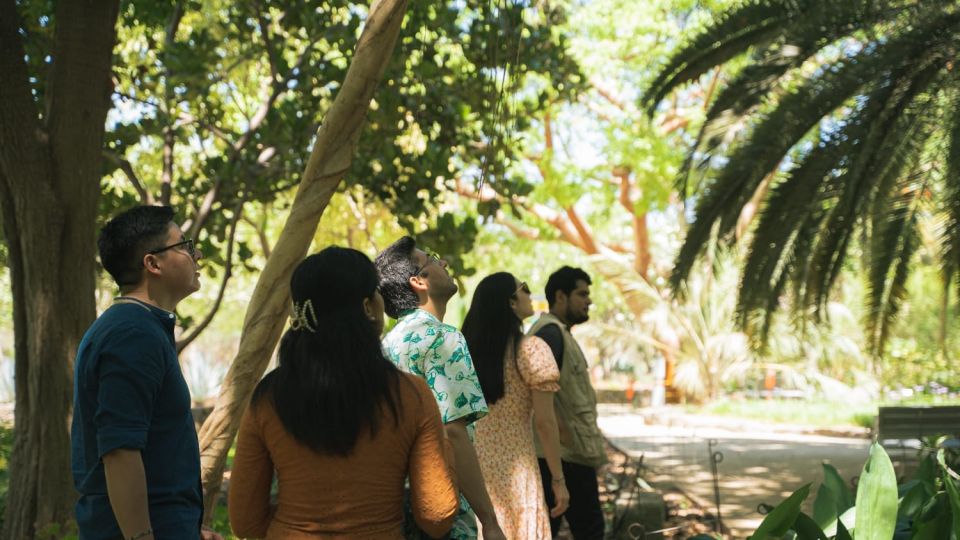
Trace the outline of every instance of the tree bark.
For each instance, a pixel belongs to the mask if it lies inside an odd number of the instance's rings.
[[[380,0],[373,4],[342,87],[318,132],[317,138],[285,226],[259,278],[244,320],[239,350],[225,378],[214,410],[201,427],[200,436],[202,478],[205,490],[206,522],[210,521],[222,479],[227,453],[235,437],[239,422],[255,386],[266,369],[289,314],[289,281],[293,271],[309,249],[323,211],[349,168],[355,153],[371,100],[393,52],[407,6],[407,0]]]
[[[79,339],[95,315],[95,229],[105,120],[110,104],[110,67],[119,2],[91,2],[64,0],[58,3],[54,19],[55,34],[42,121],[31,91],[15,0],[0,0],[0,72],[5,76],[0,88],[0,207],[10,258],[14,312],[16,404],[9,490],[2,537],[9,539],[31,538],[50,524],[61,524],[71,518],[75,493],[71,483],[68,420],[71,404],[72,362]]]
[[[638,215],[634,206],[633,197],[633,186],[630,179],[632,172],[628,167],[615,167],[612,174],[619,179],[619,201],[622,207],[631,215],[634,241],[634,268],[644,281],[649,281],[648,271],[652,260],[649,245],[649,233],[647,225],[647,212]]]

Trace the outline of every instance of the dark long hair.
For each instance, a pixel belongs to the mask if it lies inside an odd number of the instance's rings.
[[[363,299],[373,297],[377,289],[378,277],[373,263],[362,252],[340,247],[329,247],[303,260],[294,271],[291,281],[293,305],[300,307],[309,301],[313,309],[303,315],[309,318],[309,326],[288,330],[280,341],[279,366],[262,380],[255,390],[252,399],[254,405],[268,395],[283,426],[295,439],[320,453],[346,456],[352,451],[359,437],[366,430],[376,435],[382,410],[389,410],[396,425],[399,420],[400,399],[398,389],[400,377],[397,369],[383,354],[377,330],[362,308]]]
[[[504,396],[504,363],[509,347],[515,359],[523,334],[522,323],[509,304],[517,290],[517,281],[513,275],[507,272],[498,272],[485,277],[476,287],[470,307],[463,323],[462,328],[486,402],[491,405]]]

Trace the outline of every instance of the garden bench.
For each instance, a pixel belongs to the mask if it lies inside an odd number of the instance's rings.
[[[900,449],[899,456],[890,455],[896,464],[898,478],[906,475],[916,465],[923,445],[923,439],[945,435],[952,437],[941,446],[952,447],[960,445],[960,406],[951,405],[949,406],[914,407],[881,407],[877,415],[877,442],[887,449]],[[908,448],[913,452],[907,453]]]
[[[888,449],[896,448],[901,450],[901,461],[908,461],[906,452],[908,448],[919,451],[922,446],[921,441],[926,438],[944,435],[952,436],[955,440],[960,438],[960,406],[919,406],[913,407],[892,406],[888,407],[880,407],[878,412],[876,441]],[[950,446],[955,441],[950,441]]]

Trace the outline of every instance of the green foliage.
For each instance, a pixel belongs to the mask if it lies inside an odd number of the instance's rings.
[[[795,523],[800,513],[800,506],[809,494],[811,484],[807,484],[795,492],[783,502],[769,512],[753,535],[749,536],[749,540],[765,540],[770,537],[782,537]]]
[[[799,489],[770,512],[751,539],[780,538],[792,531],[796,540],[889,540],[915,540],[960,538],[959,520],[960,512],[960,476],[947,462],[945,456],[948,451],[942,448],[924,458],[914,479],[898,487],[892,464],[884,449],[874,442],[860,478],[855,506],[841,512],[840,518],[836,516],[842,506],[834,506],[837,501],[848,498],[849,492],[841,478],[825,466],[825,480],[818,490],[817,499],[814,503],[814,519],[800,511],[800,506],[809,493],[809,484]]]
[[[765,337],[769,328],[769,313],[777,310],[791,285],[790,307],[798,314],[822,317],[849,252],[862,240],[868,286],[865,319],[870,353],[880,357],[907,295],[908,275],[915,264],[924,223],[940,219],[946,224],[935,232],[941,245],[938,253],[947,283],[956,273],[957,219],[956,175],[944,175],[932,162],[955,168],[960,146],[954,144],[957,79],[952,67],[956,38],[960,33],[960,11],[952,1],[917,3],[899,0],[835,2],[820,0],[759,0],[741,4],[694,32],[678,48],[649,85],[644,100],[651,111],[672,90],[737,57],[747,58],[747,63],[720,92],[686,161],[704,163],[738,125],[747,124],[745,135],[732,144],[716,174],[699,186],[696,195],[696,218],[677,257],[672,282],[676,288],[690,275],[695,260],[714,239],[730,237],[741,211],[770,174],[780,169],[765,197],[763,212],[751,239],[738,296],[740,325]]]
[[[183,227],[203,251],[207,277],[223,279],[230,258],[236,263],[232,274],[257,271],[247,262],[259,248],[258,234],[237,235],[233,253],[227,253],[228,239],[236,221],[285,209],[292,188],[298,184],[317,130],[334,99],[347,70],[370,3],[343,0],[257,1],[190,0],[165,4],[135,0],[121,3],[113,76],[116,83],[107,128],[100,222],[124,208],[151,201],[178,206]],[[419,234],[428,225],[447,226],[436,196],[460,178],[495,180],[502,191],[521,194],[530,189],[512,168],[528,118],[551,100],[571,98],[579,89],[581,76],[563,34],[555,29],[567,18],[563,9],[526,1],[505,3],[447,1],[410,3],[393,58],[372,104],[357,154],[345,178],[344,193],[358,186],[387,208],[406,231]],[[52,47],[53,7],[45,0],[18,2],[38,111],[42,108]],[[444,242],[470,245],[477,228],[460,220],[441,233]]]
[[[237,538],[232,532],[230,525],[228,508],[226,503],[223,501],[216,506],[211,524],[211,528],[221,534],[225,540],[234,540]]]
[[[13,430],[12,426],[0,424],[0,525],[2,525],[6,510],[10,476],[9,465],[9,459],[13,444]]]

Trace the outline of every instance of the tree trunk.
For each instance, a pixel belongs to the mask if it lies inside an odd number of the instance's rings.
[[[266,368],[289,315],[289,281],[295,267],[304,257],[314,237],[321,215],[351,164],[372,97],[391,57],[406,9],[407,0],[380,0],[372,5],[344,83],[319,130],[312,152],[285,226],[258,280],[244,320],[239,350],[224,380],[215,408],[200,429],[201,465],[205,494],[206,522],[211,520],[221,482],[227,454],[253,390]]]
[[[52,67],[46,80],[46,102],[42,122],[30,88],[15,0],[0,0],[0,72],[5,76],[0,88],[0,211],[10,255],[15,333],[15,421],[9,490],[2,537],[10,539],[30,538],[51,524],[61,524],[71,518],[75,494],[71,482],[68,420],[71,404],[72,361],[80,338],[95,316],[95,229],[105,120],[110,104],[110,70],[119,2],[60,1],[56,9]]]

